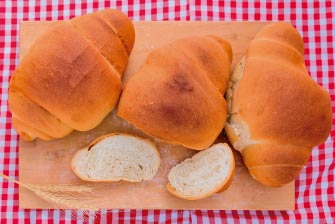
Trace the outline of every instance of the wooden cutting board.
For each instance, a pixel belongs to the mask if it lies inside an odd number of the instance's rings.
[[[239,153],[235,152],[236,164],[236,172],[231,185],[227,191],[208,198],[196,201],[188,201],[176,198],[166,191],[167,174],[171,167],[194,153],[194,151],[185,148],[156,141],[158,147],[161,153],[162,161],[159,172],[153,180],[143,182],[138,184],[122,182],[108,184],[98,188],[97,197],[91,204],[100,208],[139,208],[148,209],[152,208],[159,209],[227,209],[288,210],[294,209],[294,182],[282,187],[274,188],[263,186],[251,178],[241,159]],[[110,132],[123,132],[136,134],[143,137],[147,136],[117,117],[113,111],[97,128],[88,132],[75,132],[64,138],[47,142],[39,140],[28,142],[20,140],[19,145],[19,178],[23,183],[48,184],[63,184],[67,183],[78,184],[84,184],[71,172],[70,161],[74,153],[97,137]],[[149,52],[153,49],[183,36],[192,35],[214,34],[229,40],[232,45],[234,55],[233,66],[244,54],[249,43],[258,31],[268,23],[258,22],[134,22],[136,33],[136,42],[129,61],[129,65],[124,76],[124,83],[141,66]],[[47,22],[20,22],[20,59],[25,54],[34,41],[51,23]],[[20,187],[19,194],[19,207],[24,208],[54,208],[51,204],[45,202],[24,188]],[[218,141],[226,141],[221,136]]]

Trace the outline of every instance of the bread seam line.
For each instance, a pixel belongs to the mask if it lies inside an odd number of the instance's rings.
[[[98,17],[104,21],[105,21],[106,24],[111,28],[114,33],[120,40],[124,49],[125,50],[128,57],[129,57],[130,53],[129,52],[128,54],[128,49],[129,51],[130,52],[132,51],[130,50],[129,50],[126,43],[125,42],[122,37],[116,30],[116,29],[110,22],[106,20],[99,14],[97,14],[97,18]]]
[[[254,42],[259,41],[263,41],[272,42],[277,44],[286,46],[291,49],[298,53],[298,54],[302,56],[303,59],[303,54],[298,50],[290,45],[286,43],[278,41],[279,40],[264,38],[257,38],[257,37],[252,41]]]
[[[15,88],[11,87],[11,89],[16,91],[22,95],[24,97],[32,102],[40,108],[45,111],[56,119],[65,126],[73,130],[76,130],[63,122],[63,121],[53,114],[48,110],[33,100],[29,98],[23,93],[19,90]],[[55,138],[51,136],[36,128],[32,127],[20,118],[19,119],[17,118],[21,116],[18,116],[14,113],[16,119],[23,123],[27,126],[49,137]]]
[[[270,143],[272,142],[266,140],[260,141],[253,139],[251,137],[247,140],[254,141],[255,141],[255,143],[249,144],[248,144],[243,148],[248,147],[253,145],[262,144],[273,144],[275,143]],[[279,144],[283,146],[291,146],[304,148],[306,150],[311,150],[312,146],[308,146],[295,144],[287,144],[277,143],[275,144]],[[236,150],[241,152],[244,150],[239,150],[234,147],[232,147]],[[230,124],[232,123],[227,124],[231,126],[234,126]],[[237,114],[239,113],[234,113]],[[235,145],[234,143],[233,146]]]
[[[85,37],[76,25],[71,22],[69,22],[75,29],[80,36],[91,46],[93,47],[95,51],[96,51],[102,56],[104,60],[112,69],[114,71],[117,73],[120,79],[121,82],[121,78],[122,74],[119,73],[114,67],[100,51],[96,46],[97,45],[94,45],[92,41]],[[82,79],[81,79],[79,83],[78,84],[80,83]]]
[[[271,60],[271,58],[266,58],[258,56],[248,56],[247,59],[257,60],[260,61],[264,61],[271,64],[278,64],[278,61],[280,61],[285,66],[290,69],[294,70],[295,74],[304,75],[303,72],[301,72],[299,67],[293,65],[289,62],[288,61],[283,59],[284,60],[279,60],[275,61]],[[300,64],[303,66],[305,66],[305,64],[303,63]]]
[[[270,165],[261,165],[251,166],[247,168],[249,169],[253,169],[267,167],[274,167],[272,166],[279,167],[296,167],[300,168],[306,166],[304,165],[298,165],[282,164],[274,164]]]
[[[199,68],[205,72],[206,76],[206,77],[210,82],[218,91],[221,95],[224,95],[224,93],[222,93],[219,89],[213,82],[209,77],[207,74],[208,73],[203,66],[198,64],[199,63],[195,63],[193,64],[199,67]],[[182,51],[176,47],[171,44],[170,47],[172,48],[183,55],[187,58],[193,62],[196,62],[194,58],[193,58],[186,53]],[[220,46],[226,55],[228,59],[228,55],[225,52],[225,50]],[[209,40],[216,43],[217,44],[219,44],[214,41],[215,40]],[[227,90],[223,91],[226,92],[226,91]],[[206,92],[205,90],[204,92]]]
[[[42,131],[31,126],[24,121],[22,119],[18,118],[18,116],[14,114],[12,114],[12,117],[24,124],[26,126],[32,129],[37,132],[39,132],[43,134],[49,138],[51,138],[49,139],[55,138],[53,137],[48,134],[47,134]],[[31,134],[30,132],[29,135]]]

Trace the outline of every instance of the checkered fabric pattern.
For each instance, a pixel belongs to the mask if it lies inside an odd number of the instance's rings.
[[[272,1],[209,1],[204,0],[198,1],[191,0],[175,1],[154,1],[150,2],[145,0],[111,1],[79,1],[57,0],[40,2],[30,1],[0,0],[0,7],[0,141],[0,172],[14,178],[18,178],[18,137],[12,126],[7,104],[8,94],[8,86],[11,74],[18,63],[18,40],[19,20],[60,20],[107,8],[117,8],[121,10],[134,20],[172,20],[233,21],[268,21],[289,20],[302,35],[305,43],[305,56],[306,64],[312,78],[329,91],[332,101],[333,112],[335,105],[334,67],[335,31],[335,1],[329,0],[322,1],[302,0],[296,2],[276,0]],[[24,210],[18,208],[18,186],[0,178],[0,206],[1,210],[0,217],[1,223],[51,223],[55,222],[66,223],[81,223],[86,222],[104,223],[112,221],[126,223],[159,222],[202,223],[229,223],[233,222],[250,223],[292,223],[309,221],[315,223],[335,223],[335,194],[334,190],[335,162],[335,136],[334,123],[331,134],[325,143],[314,149],[311,158],[296,181],[296,211],[216,211],[198,210],[194,211],[148,210],[103,210],[99,213],[70,210]]]

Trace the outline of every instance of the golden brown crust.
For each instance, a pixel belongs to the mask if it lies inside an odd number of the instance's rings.
[[[182,39],[176,41],[170,44],[170,45],[174,50],[179,51],[186,57],[187,57],[204,70],[211,81],[217,87],[221,93],[225,92],[228,86],[229,78],[230,66],[226,66],[231,64],[232,60],[232,50],[230,44],[222,38],[215,36],[209,36],[206,38],[190,38],[186,41]]]
[[[10,88],[15,88],[28,98],[42,107],[54,115],[64,123],[76,130],[85,131],[95,127],[112,109],[116,103],[121,90],[121,81],[118,74],[93,46],[88,43],[81,35],[77,35],[76,31],[70,23],[66,22],[60,22],[49,32],[44,34],[29,51],[29,55],[24,58],[14,74],[10,84]],[[42,55],[40,49],[48,49]],[[72,46],[70,51],[66,46]]]
[[[304,61],[302,55],[297,53],[298,51],[284,45],[264,41],[260,44],[262,38],[270,38],[264,35],[268,34],[267,29],[259,34],[251,44],[248,51],[244,72],[236,93],[236,99],[234,99],[233,108],[237,108],[239,114],[248,125],[251,133],[251,137],[256,140],[265,140],[285,144],[293,143],[297,145],[314,146],[322,143],[327,137],[331,128],[332,113],[330,103],[330,98],[327,92],[309,77],[304,67]],[[274,29],[270,36],[284,42],[290,37],[285,37],[285,39],[279,39],[283,30],[287,33],[294,33],[288,31],[287,25],[279,23],[277,29]],[[292,39],[295,40],[301,36],[293,36]],[[303,43],[300,37],[300,44],[294,43],[299,46]],[[270,28],[276,27],[273,24]],[[290,30],[294,30],[292,26]]]
[[[219,61],[224,65],[219,64],[213,56],[218,53],[213,53],[214,50],[223,51],[222,55],[225,55],[223,48],[218,48],[218,45],[208,37],[189,37],[177,41],[163,47],[155,50],[150,54],[145,63],[141,68],[127,83],[123,91],[118,108],[118,115],[146,133],[171,143],[183,145],[190,148],[199,150],[207,148],[212,144],[219,134],[224,126],[226,118],[226,103],[222,94],[212,81],[208,75],[209,71],[214,72],[215,70],[223,67],[227,67],[226,74],[218,72],[222,75],[222,82],[227,79],[230,65],[228,60]],[[213,66],[210,70],[205,70],[203,63],[207,56],[212,59],[206,62],[208,67]],[[210,48],[212,52],[208,53],[210,50],[202,51],[206,48]]]
[[[304,44],[300,35],[298,31],[295,29],[293,27],[289,22],[279,22],[268,25],[264,28],[256,35],[255,39],[270,39],[274,41],[278,41],[284,44],[286,44],[294,48],[302,54],[304,53]]]
[[[128,60],[128,53],[126,48],[115,31],[110,27],[110,23],[100,16],[99,17],[99,13],[94,13],[90,14],[87,14],[80,17],[74,18],[71,22],[78,30],[82,35],[93,43],[93,44],[118,72],[121,75],[124,71],[126,67]]]
[[[256,179],[262,183],[271,186],[280,186],[287,183],[291,182],[296,177],[307,162],[310,156],[312,148],[300,146],[275,144],[267,143],[262,144],[256,144],[250,145],[244,148],[242,152],[243,159],[250,172],[254,177]]]
[[[208,35],[208,37],[212,39],[216,42],[220,44],[220,45],[224,50],[225,54],[226,54],[230,63],[232,62],[233,57],[233,53],[232,48],[229,42],[222,38],[214,35]]]
[[[15,130],[19,130],[17,131],[20,136],[21,137],[25,140],[27,141],[31,141],[35,139],[38,135],[40,139],[45,140],[50,140],[53,138],[31,127],[24,122],[23,122],[15,117],[12,117],[12,123]]]
[[[13,74],[9,88],[21,94],[21,98],[11,96],[12,90],[9,94],[9,108],[18,121],[16,127],[18,132],[24,134],[27,140],[45,135],[55,138],[63,137],[73,129],[81,131],[85,131],[93,128],[100,123],[103,119],[114,107],[118,100],[121,90],[121,79],[119,73],[124,71],[128,60],[128,53],[123,43],[119,38],[117,33],[110,27],[115,19],[120,30],[133,30],[130,20],[120,12],[113,10],[106,10],[91,14],[76,18],[70,21],[61,21],[56,23],[36,41]],[[125,33],[124,31],[122,35],[134,35],[129,40],[128,50],[132,48],[131,42],[135,36],[133,32]],[[37,135],[28,137],[29,133],[28,126]],[[20,124],[24,123],[25,131],[20,130]],[[97,15],[104,14],[108,21]],[[28,114],[35,114],[31,119]],[[24,106],[19,104],[22,99]],[[127,20],[122,23],[122,19]],[[116,16],[110,15],[115,13]]]
[[[300,172],[304,166],[295,166],[287,164],[288,165],[280,166],[273,165],[267,166],[260,166],[249,168],[249,171],[252,176],[259,182],[265,185],[273,187],[279,187],[283,185],[291,182],[294,181],[297,176]]]
[[[118,35],[120,39],[123,43],[127,50],[129,56],[133,48],[135,40],[135,32],[134,27],[131,22],[126,15],[121,12],[117,10],[111,9],[107,9],[100,12],[99,12],[98,16],[102,18],[106,21],[107,21],[110,26],[114,28],[115,31]]]
[[[40,138],[46,140],[54,138],[60,138],[70,133],[73,129],[69,127],[62,122],[47,111],[26,97],[18,91],[12,88],[9,91],[9,100],[11,103],[11,109],[13,112],[12,116],[13,120],[13,125],[15,122],[15,129],[20,130],[22,125],[26,128],[25,134],[21,133],[20,135],[25,136],[24,139],[28,140],[28,139],[32,140],[34,136],[40,136]],[[27,136],[29,135],[32,135],[29,139]]]
[[[326,91],[309,77],[303,58],[303,42],[297,31],[287,23],[276,23],[264,28],[251,43],[247,51],[246,60],[243,72],[238,65],[236,72],[244,73],[232,92],[231,117],[237,117],[247,125],[250,136],[249,142],[255,142],[252,144],[245,142],[241,144],[241,137],[234,132],[232,124],[226,126],[228,136],[234,145],[239,144],[244,160],[252,175],[261,183],[272,186],[280,186],[293,180],[307,162],[312,148],[324,142],[328,136],[331,128],[332,116],[330,97]],[[240,74],[234,73],[236,77]]]

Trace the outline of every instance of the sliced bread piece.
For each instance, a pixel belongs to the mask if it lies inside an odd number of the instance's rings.
[[[218,143],[207,149],[196,154],[191,158],[186,159],[181,163],[172,168],[168,175],[169,182],[167,186],[168,191],[172,194],[183,199],[194,200],[205,198],[222,190],[228,187],[232,179],[235,168],[235,162],[233,154],[229,146],[224,143]]]
[[[98,138],[87,147],[78,151],[74,156],[72,160],[72,169],[77,176],[83,180],[97,182],[110,182],[119,181],[140,182],[144,180],[149,180],[153,178],[157,172],[160,165],[160,154],[156,147],[151,141],[127,134],[110,134]]]

